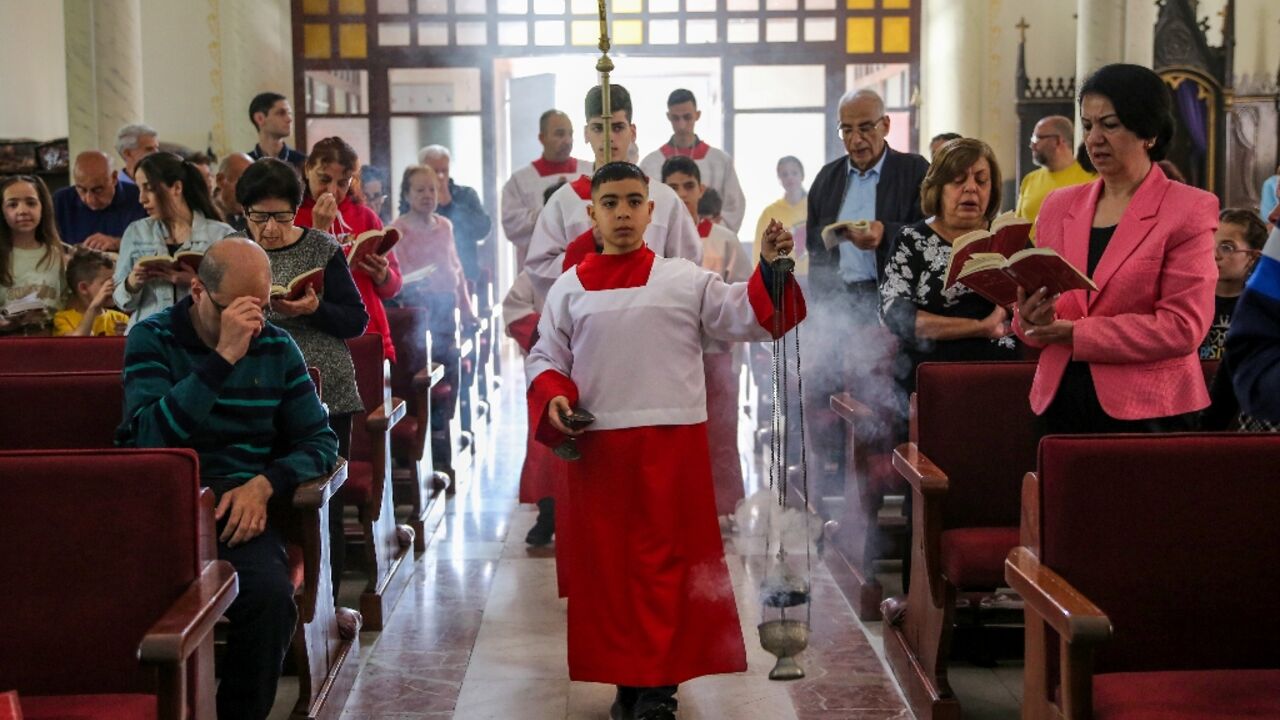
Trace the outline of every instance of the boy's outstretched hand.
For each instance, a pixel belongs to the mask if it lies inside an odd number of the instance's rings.
[[[794,247],[794,240],[792,234],[777,219],[771,219],[763,234],[761,253],[764,259],[771,263],[782,253],[791,253]]]
[[[548,405],[548,418],[554,428],[568,436],[579,436],[585,432],[585,428],[576,430],[569,427],[562,421],[562,415],[572,415],[573,409],[566,396],[561,395],[553,398]]]

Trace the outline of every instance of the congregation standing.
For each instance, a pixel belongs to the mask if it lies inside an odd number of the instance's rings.
[[[1174,129],[1169,94],[1157,75],[1139,66],[1110,64],[1081,84],[1079,106],[1088,168],[1077,159],[1073,121],[1056,115],[1039,121],[1029,142],[1037,169],[1020,180],[1014,212],[1032,222],[1034,246],[1054,249],[1096,282],[1096,292],[1024,293],[1005,307],[942,279],[956,239],[989,226],[1003,206],[997,153],[983,139],[939,135],[927,159],[887,142],[893,120],[875,91],[851,90],[837,104],[834,126],[846,153],[823,166],[806,189],[804,165],[791,155],[775,163],[783,196],[765,208],[746,244],[740,237],[748,208],[732,158],[696,135],[701,113],[693,93],[678,88],[666,99],[671,138],[636,164],[605,159],[638,157],[631,95],[615,84],[608,115],[598,86],[585,96],[582,132],[594,158],[573,158],[574,116],[549,108],[538,120],[542,154],[503,183],[498,217],[520,272],[503,302],[506,329],[526,355],[530,430],[519,498],[540,508],[529,544],[555,543],[561,595],[569,598],[569,676],[617,686],[612,718],[675,718],[679,684],[702,675],[745,670],[745,657],[716,518],[730,515],[744,495],[737,439],[738,345],[769,340],[775,319],[788,328],[805,319],[807,350],[816,350],[804,388],[810,408],[852,386],[889,418],[872,442],[901,442],[917,365],[926,361],[1037,359],[1039,369],[1028,400],[1045,433],[1187,431],[1215,416],[1221,429],[1273,429],[1280,418],[1280,238],[1273,182],[1263,208],[1219,208],[1216,197],[1170,178],[1161,166]],[[295,116],[285,95],[262,92],[248,106],[257,141],[252,151],[215,159],[160,152],[158,131],[140,122],[120,129],[114,152],[87,150],[73,160],[70,186],[52,194],[38,176],[0,179],[0,307],[0,335],[128,335],[121,445],[196,448],[219,507],[219,552],[241,575],[218,704],[225,717],[261,718],[269,711],[296,616],[280,536],[265,522],[266,502],[349,455],[353,415],[362,409],[346,339],[381,334],[386,358],[396,363],[386,307],[439,306],[440,331],[477,320],[470,290],[489,266],[492,219],[479,194],[450,177],[451,150],[430,144],[401,175],[399,208],[389,207],[390,171],[366,165],[343,137],[321,138],[305,153],[288,145]],[[402,233],[399,247],[348,266],[343,243],[388,226]],[[844,450],[835,428],[817,426],[807,449],[828,483]],[[323,286],[292,300],[272,296],[271,288],[318,266],[325,269]],[[568,436],[578,437],[588,461],[570,465],[548,451]],[[273,413],[236,414],[225,401],[247,393],[270,405]],[[1224,361],[1211,397],[1201,378],[1200,359]],[[597,421],[586,433],[563,419],[581,404]],[[795,278],[770,269],[780,251],[798,255]],[[335,595],[345,560],[340,541],[330,556]],[[330,533],[342,537],[342,504],[330,505]],[[305,369],[318,367],[325,383],[323,407]],[[199,252],[199,268],[156,261]],[[778,293],[799,303],[798,316],[770,304]],[[623,529],[610,521],[625,512],[642,520]]]

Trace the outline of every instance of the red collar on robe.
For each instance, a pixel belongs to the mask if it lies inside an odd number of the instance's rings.
[[[578,279],[587,291],[597,291],[641,287],[648,283],[656,255],[646,244],[636,250],[618,255],[590,254],[577,265]]]
[[[704,239],[708,238],[712,229],[713,222],[709,219],[703,219],[696,225],[699,236]]]
[[[570,183],[571,186],[581,199],[586,200],[591,200],[591,177],[587,175],[582,175]]]
[[[541,157],[531,163],[541,177],[546,177],[552,175],[562,175],[571,174],[577,172],[577,159],[572,157],[560,163],[553,163]]]
[[[711,148],[708,144],[695,137],[696,142],[692,148],[678,148],[673,144],[674,138],[670,141],[660,147],[660,151],[666,159],[675,156],[686,156],[696,160],[700,160],[705,158]]]
[[[566,271],[578,264],[588,256],[599,252],[594,237],[594,229],[589,229],[566,245],[565,255],[562,266],[562,272]]]

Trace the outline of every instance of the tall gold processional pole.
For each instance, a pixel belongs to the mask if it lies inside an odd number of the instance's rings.
[[[615,67],[608,55],[611,46],[607,26],[606,0],[598,0],[598,8],[600,23],[600,36],[598,46],[602,53],[596,65],[596,69],[600,76],[601,96],[605,138],[603,147],[605,164],[612,161],[612,111],[610,91],[610,74]]]

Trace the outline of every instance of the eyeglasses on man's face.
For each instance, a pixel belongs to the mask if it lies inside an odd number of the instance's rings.
[[[882,116],[874,121],[862,123],[856,126],[852,126],[845,124],[838,125],[837,129],[837,133],[840,138],[845,139],[854,134],[865,138],[873,136],[881,124],[886,118],[886,116]]]
[[[1040,135],[1033,134],[1028,141],[1030,145],[1034,146],[1045,140],[1052,139],[1062,139],[1059,135],[1054,134]]]

